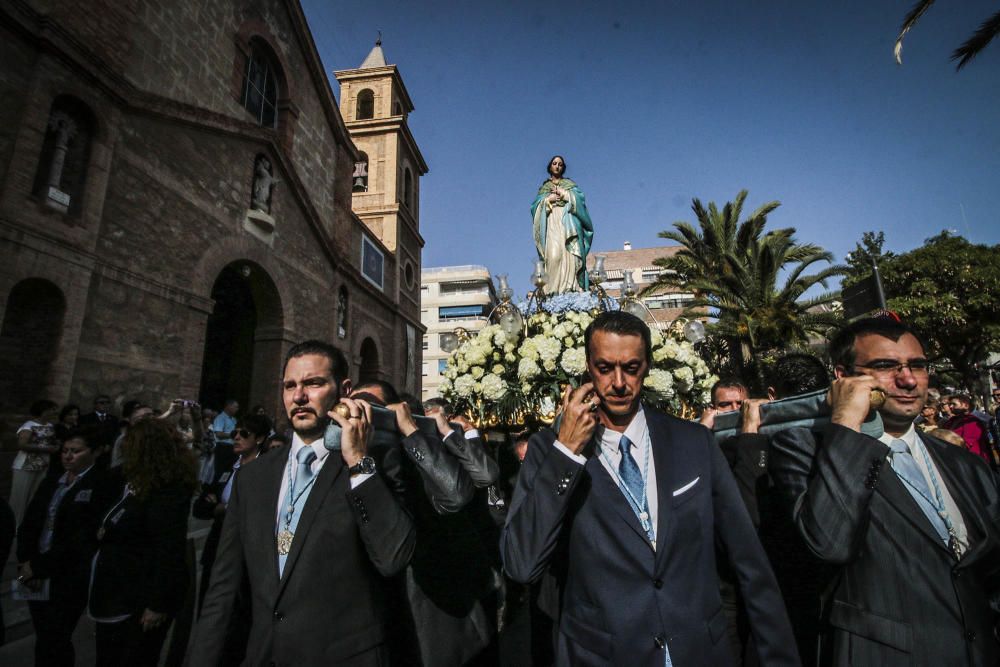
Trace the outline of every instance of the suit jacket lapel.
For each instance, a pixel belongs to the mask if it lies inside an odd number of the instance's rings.
[[[608,472],[601,461],[601,442],[595,437],[591,445],[593,452],[589,458],[585,467],[592,480],[594,486],[593,490],[609,498],[610,505],[615,509],[625,522],[649,548],[652,548],[640,523],[630,504],[626,499],[616,480]]]
[[[668,542],[666,537],[671,527],[672,514],[671,509],[672,498],[671,489],[675,488],[677,480],[675,476],[677,468],[675,458],[677,449],[672,446],[670,431],[655,411],[646,409],[645,413],[653,455],[657,482],[657,525],[655,534],[657,543],[656,556],[657,568],[663,562],[665,547]]]
[[[949,551],[940,538],[937,532],[903,483],[895,473],[889,461],[884,464],[883,474],[876,488],[881,495],[923,534],[939,548],[946,552]]]
[[[919,434],[933,460],[942,479],[958,508],[966,527],[969,550],[964,555],[961,561],[962,567],[972,563],[986,550],[982,548],[986,542],[987,531],[981,514],[977,509],[978,505],[967,494],[967,486],[954,476],[954,470],[960,464],[955,455],[959,453],[958,449],[951,449],[955,445],[941,444]]]
[[[290,445],[286,445],[260,459],[256,464],[269,467],[260,490],[262,501],[257,509],[266,515],[253,523],[256,533],[256,539],[252,541],[262,550],[261,562],[266,562],[269,574],[265,580],[273,585],[277,583],[279,578],[277,553],[276,522],[279,494],[288,458]]]
[[[278,596],[280,597],[295,566],[304,544],[308,538],[310,527],[326,497],[344,468],[344,462],[338,452],[330,452],[309,494],[298,521],[292,545],[279,582]]]

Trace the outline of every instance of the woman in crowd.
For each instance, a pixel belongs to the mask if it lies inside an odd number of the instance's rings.
[[[253,413],[238,420],[232,435],[234,452],[238,457],[232,469],[220,472],[212,485],[206,488],[193,505],[192,514],[198,519],[213,519],[213,523],[202,552],[202,578],[199,590],[198,608],[200,613],[202,603],[211,581],[211,574],[217,550],[223,522],[234,483],[240,469],[254,460],[264,449],[266,440],[271,430],[271,424],[267,417]],[[250,622],[249,584],[247,584],[236,602],[227,632],[225,656],[225,665],[240,665],[244,656]]]
[[[54,426],[56,437],[59,443],[65,442],[67,434],[71,431],[75,430],[79,427],[80,409],[78,405],[70,403],[64,406],[59,412],[58,422]]]
[[[922,409],[920,417],[916,421],[917,426],[925,432],[929,432],[939,428],[938,414],[939,404],[933,399],[929,398]]]
[[[195,458],[185,447],[174,424],[163,419],[144,419],[130,425],[122,446],[124,490],[119,499],[104,516],[98,531],[99,549],[94,560],[88,612],[97,623],[97,665],[115,665],[156,666],[172,618],[183,604],[189,577],[185,557],[188,510],[191,496],[197,484]]]
[[[94,466],[98,453],[99,433],[93,429],[65,431],[61,452],[61,477],[50,476],[43,481],[28,507],[18,532],[17,549],[19,582],[36,592],[48,587],[48,600],[28,602],[35,633],[35,665],[74,665],[72,635],[86,604],[91,561],[97,548],[97,532],[100,521],[113,499],[108,497],[108,488],[102,471]]]
[[[50,455],[48,468],[46,474],[46,479],[53,478],[58,479],[64,472],[62,461],[62,445],[70,432],[75,430],[79,427],[80,409],[78,405],[70,403],[64,406],[59,412],[58,420],[53,424],[56,444],[61,447]]]
[[[215,412],[207,408],[202,410],[201,420],[202,428],[202,439],[196,444],[196,448],[199,452],[199,481],[205,488],[214,481],[214,451],[216,444],[216,436],[211,426],[215,416]]]
[[[36,492],[48,469],[50,454],[60,451],[55,436],[54,422],[58,413],[58,405],[50,400],[41,399],[35,402],[30,409],[30,419],[20,426],[17,432],[18,452],[12,464],[12,482],[10,496],[10,504],[18,524],[22,521],[27,505]]]

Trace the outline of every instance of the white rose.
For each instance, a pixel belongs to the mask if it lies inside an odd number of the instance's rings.
[[[673,374],[678,386],[679,391],[684,392],[690,391],[693,385],[694,375],[691,369],[687,367],[682,367],[675,370]]]
[[[471,396],[475,385],[475,382],[470,375],[463,375],[455,379],[454,384],[454,390],[457,395],[464,398],[467,398]]]
[[[534,378],[540,373],[540,369],[535,360],[528,358],[522,358],[518,365],[518,376],[522,381]]]
[[[502,375],[505,369],[503,365],[501,364],[495,364],[492,368],[492,373],[499,375]]]
[[[555,362],[562,350],[562,345],[558,339],[536,336],[536,346],[539,356],[543,362]]]
[[[644,382],[644,386],[663,398],[671,398],[675,393],[673,386],[673,378],[669,371],[661,369],[652,369]]]
[[[498,400],[507,394],[508,388],[507,383],[496,374],[490,373],[483,377],[481,384],[482,392],[484,397],[490,400]]]
[[[471,368],[471,375],[474,379],[478,380],[483,377],[484,373],[484,369],[480,366],[475,366]]]
[[[581,348],[568,348],[563,352],[560,366],[570,375],[576,376],[584,374],[586,370],[586,358],[585,351]]]

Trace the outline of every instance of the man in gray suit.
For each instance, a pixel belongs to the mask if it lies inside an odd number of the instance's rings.
[[[982,458],[917,432],[912,423],[926,401],[929,367],[923,343],[894,317],[862,319],[845,327],[830,343],[837,378],[831,387],[832,423],[818,438],[804,428],[780,432],[772,438],[769,472],[786,502],[802,540],[815,555],[838,569],[822,603],[826,630],[820,641],[820,665],[997,665],[1000,655],[994,631],[997,615],[991,604],[998,589],[1000,508],[995,480]],[[871,404],[885,398],[879,409],[885,432],[878,438],[861,433]]]
[[[253,627],[246,658],[248,665],[387,665],[385,582],[383,578],[400,572],[410,560],[414,547],[413,522],[394,493],[395,480],[385,478],[367,451],[372,434],[370,405],[344,397],[351,391],[346,359],[335,347],[317,340],[294,345],[286,357],[282,386],[284,404],[294,432],[293,442],[241,468],[232,490],[209,589],[193,643],[191,665],[213,667],[219,663],[229,617],[245,573],[249,576]],[[323,433],[331,418],[342,427],[341,450],[328,451],[323,444]],[[349,408],[346,418],[332,409],[339,401]]]

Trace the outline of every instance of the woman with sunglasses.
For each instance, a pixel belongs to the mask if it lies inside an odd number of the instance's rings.
[[[205,488],[194,504],[192,510],[193,516],[200,519],[213,519],[213,524],[204,546],[201,559],[202,569],[201,584],[199,590],[198,609],[200,614],[202,603],[211,581],[211,573],[217,550],[226,509],[236,476],[241,468],[254,460],[263,451],[267,438],[271,431],[271,424],[267,417],[255,413],[240,418],[231,434],[234,454],[238,457],[231,469],[220,471],[213,483]],[[242,661],[246,642],[246,630],[250,616],[249,599],[238,599],[229,625],[226,655],[227,664],[237,665]]]

